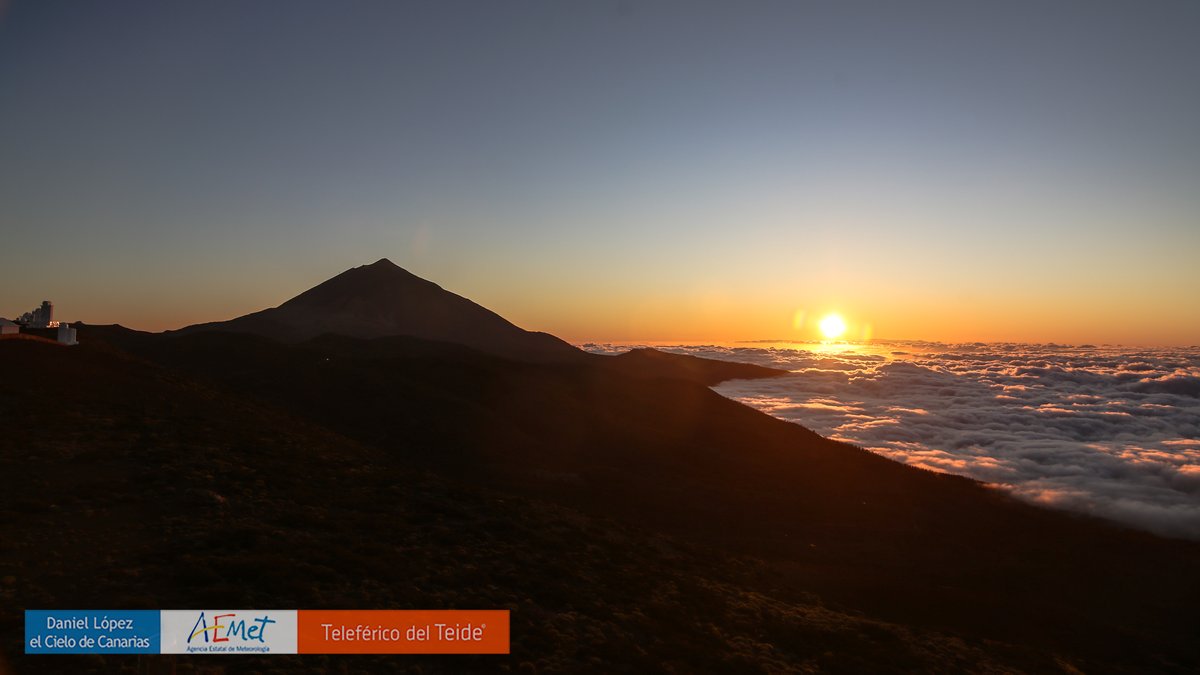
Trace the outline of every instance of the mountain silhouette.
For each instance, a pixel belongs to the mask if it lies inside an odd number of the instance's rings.
[[[335,334],[361,338],[406,336],[464,345],[486,352],[520,360],[555,362],[587,359],[586,354],[550,334],[523,330],[494,312],[415,275],[384,258],[372,264],[352,268],[310,289],[274,308],[259,311],[226,321],[191,325],[173,333],[184,334],[206,331],[220,331],[256,334],[287,342],[299,342],[325,334]]]
[[[718,395],[703,383],[714,374],[698,363],[666,359],[677,375],[645,376],[662,357],[652,351],[566,364],[521,362],[457,345],[402,336],[368,339],[327,335],[294,344],[223,330],[173,336],[83,325],[78,348],[15,340],[0,344],[0,368],[17,386],[0,388],[7,438],[28,440],[0,444],[0,578],[0,634],[19,634],[25,606],[196,606],[493,607],[514,609],[512,671],[527,659],[539,671],[674,672],[803,672],[815,663],[822,672],[1195,672],[1200,660],[1194,627],[1200,545],[1122,529],[1103,521],[1035,507],[965,478],[924,471],[830,439]],[[16,640],[0,644],[16,673],[117,670],[129,662],[110,655],[100,664],[25,656]],[[424,672],[494,672],[498,661],[421,663]],[[325,673],[336,664],[311,659],[288,669]],[[370,661],[356,660],[351,671],[371,671]]]
[[[586,354],[548,335],[524,331],[490,311],[384,261],[344,272],[274,309],[161,335],[82,323],[76,348],[21,340],[0,343],[0,368],[13,386],[0,387],[6,442],[0,446],[0,634],[18,634],[26,606],[488,607],[513,609],[513,656],[505,660],[412,662],[426,672],[562,671],[573,672],[1198,672],[1194,609],[1200,601],[1200,542],[1164,539],[1093,518],[1039,508],[972,480],[907,466],[763,413],[713,392],[709,385],[728,378],[778,376],[777,370],[637,349],[615,357]],[[14,641],[0,642],[0,672],[70,672],[114,670],[130,664],[114,654],[101,661],[35,660]],[[288,666],[319,673],[338,663],[310,660]],[[352,671],[370,670],[397,664],[356,660]]]
[[[352,268],[308,290],[278,306],[226,321],[197,324],[166,334],[180,336],[206,332],[246,333],[289,343],[301,343],[323,336],[335,335],[361,339],[412,338],[464,346],[485,353],[525,362],[592,364],[636,377],[683,379],[712,386],[727,379],[773,377],[787,372],[760,366],[671,354],[643,348],[614,357],[586,353],[550,334],[523,330],[494,312],[415,275],[384,258],[372,264]],[[133,332],[115,328],[104,333],[108,341],[123,343],[138,337]],[[376,351],[389,349],[386,339],[374,347]]]

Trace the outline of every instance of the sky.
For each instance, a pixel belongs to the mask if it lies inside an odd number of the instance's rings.
[[[1200,4],[1189,0],[1142,2],[393,2],[381,0],[0,1],[0,316],[14,316],[50,298],[59,318],[159,330],[235,316],[275,305],[346,269],[385,257],[528,328],[574,340],[714,342],[816,338],[816,320],[833,311],[845,317],[851,338],[1183,345],[1200,341]]]

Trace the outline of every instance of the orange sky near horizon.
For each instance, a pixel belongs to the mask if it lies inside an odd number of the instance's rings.
[[[1145,328],[1157,322],[1150,307],[1124,315],[1128,325],[1114,325],[1082,310],[1066,311],[1049,304],[1040,306],[1012,305],[986,307],[932,302],[903,306],[868,303],[818,303],[788,311],[786,304],[751,307],[732,307],[725,303],[702,307],[682,307],[651,301],[631,310],[621,309],[608,317],[618,328],[598,331],[584,320],[549,320],[547,330],[573,342],[671,342],[695,344],[767,340],[824,340],[817,324],[825,316],[838,313],[848,325],[843,339],[853,341],[868,339],[924,340],[939,342],[1025,342],[1073,344],[1114,344],[1156,346],[1183,346],[1199,344],[1197,328],[1182,325],[1151,334]],[[798,324],[794,318],[798,313],[807,319]]]
[[[1200,313],[1181,295],[1142,296],[1114,291],[1095,297],[1062,286],[1004,294],[965,283],[924,292],[904,283],[873,283],[863,278],[844,284],[812,278],[790,285],[783,279],[757,286],[750,279],[737,283],[710,274],[697,289],[682,283],[663,283],[664,288],[576,275],[556,281],[553,272],[527,265],[525,271],[455,265],[433,270],[419,263],[407,268],[500,314],[525,329],[547,331],[571,342],[662,343],[728,343],[752,340],[821,340],[817,322],[830,313],[839,314],[848,324],[844,339],[906,339],[948,342],[1054,342],[1066,344],[1189,345],[1200,343]],[[130,282],[122,274],[106,279],[99,268],[86,288],[44,279],[23,279],[8,291],[26,298],[30,309],[45,296],[56,302],[56,316],[62,320],[121,324],[141,330],[159,331],[207,321],[223,320],[276,305],[356,264],[348,260],[343,268],[331,263],[292,267],[269,264],[252,265],[205,279],[189,279],[186,267],[157,284]],[[143,270],[154,277],[160,270]],[[399,255],[392,259],[405,266]]]

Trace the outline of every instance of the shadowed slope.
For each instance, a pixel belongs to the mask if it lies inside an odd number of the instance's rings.
[[[612,369],[625,375],[642,377],[649,376],[685,380],[712,386],[731,379],[755,379],[785,375],[789,372],[757,365],[715,360],[681,354],[673,354],[649,348],[638,348],[609,358],[604,364]]]
[[[78,323],[90,346],[116,349],[134,353],[147,352],[176,362],[193,351],[198,359],[231,359],[235,362],[251,357],[272,360],[285,353],[277,339],[255,332],[192,329],[158,334],[129,329],[119,325],[90,325]],[[643,347],[614,357],[577,351],[566,361],[553,363],[595,367],[639,379],[677,379],[711,386],[730,379],[751,379],[787,375],[788,371],[753,365],[667,353]],[[457,355],[467,360],[481,358],[490,352],[449,341],[432,341],[410,336],[396,335],[365,340],[337,333],[330,333],[296,343],[327,350],[333,353],[377,358]],[[491,353],[509,360],[535,363],[544,362],[541,358],[523,359]],[[231,353],[213,351],[239,344],[244,348]],[[213,361],[212,367],[228,369],[230,361]]]
[[[0,344],[0,370],[26,386],[0,388],[6,435],[0,453],[0,670],[36,673],[181,672],[194,668],[238,672],[371,672],[401,668],[419,672],[771,672],[830,670],[885,673],[947,671],[967,663],[981,671],[1045,670],[1055,663],[1051,654],[895,625],[829,608],[805,593],[782,590],[760,560],[719,554],[688,543],[541,501],[498,493],[408,468],[395,453],[359,444],[280,411],[110,351],[15,342]],[[21,654],[22,610],[29,607],[163,608],[217,606],[239,607],[366,608],[508,608],[513,613],[511,657],[229,656],[209,665],[191,657],[29,656]],[[245,350],[268,341],[236,335]]]
[[[149,338],[139,349],[143,355],[232,391],[269,403],[392,454],[396,459],[467,483],[557,502],[596,515],[770,561],[776,586],[811,592],[887,620],[1082,654],[1099,663],[1151,664],[1164,669],[1197,663],[1187,618],[1189,603],[1197,597],[1197,546],[1190,542],[1171,542],[1090,519],[1032,507],[967,479],[925,472],[825,438],[723,398],[702,385],[682,379],[632,377],[590,364],[555,365],[518,363],[451,346],[410,340],[367,341],[330,337],[288,347],[251,336],[204,334],[175,339]]]

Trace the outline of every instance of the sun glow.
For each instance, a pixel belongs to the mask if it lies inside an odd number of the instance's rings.
[[[846,325],[844,320],[837,314],[830,314],[821,319],[819,323],[819,328],[823,336],[828,339],[835,339],[843,335],[846,330]]]

